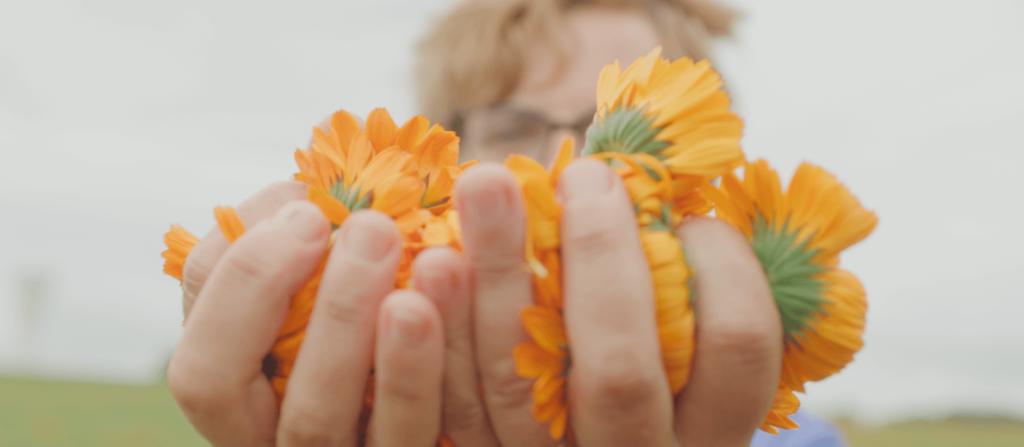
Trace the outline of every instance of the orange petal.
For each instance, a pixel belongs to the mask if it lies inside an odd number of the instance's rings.
[[[318,186],[311,185],[307,191],[308,200],[318,206],[323,214],[336,226],[340,226],[347,218],[350,212],[338,199],[329,194]]]
[[[385,108],[376,108],[368,115],[366,125],[366,132],[375,152],[379,152],[392,146],[399,131],[398,127],[394,122]]]
[[[472,160],[468,161],[458,165],[457,167],[460,171],[464,171],[468,168],[479,163],[479,161],[477,160]]]
[[[429,211],[421,209],[414,209],[395,218],[395,222],[402,234],[408,235],[417,231],[429,222],[433,216]]]
[[[331,116],[331,137],[337,142],[339,150],[343,152],[347,152],[349,144],[355,134],[361,132],[359,124],[353,116],[344,110],[340,110]]]
[[[558,356],[542,348],[535,343],[522,343],[515,346],[513,353],[513,357],[517,374],[522,377],[527,378],[536,378],[546,373],[553,373],[562,371],[564,368],[563,360]]]
[[[246,231],[241,220],[237,214],[232,208],[226,207],[217,207],[215,210],[215,217],[222,232],[228,241],[229,244],[232,243]]]
[[[423,115],[418,115],[413,117],[403,125],[399,131],[394,143],[405,151],[410,152],[415,148],[425,134],[429,126],[429,121]]]
[[[552,439],[558,440],[562,439],[565,434],[567,426],[567,409],[563,404],[555,415],[549,427],[549,433]]]
[[[434,246],[451,245],[455,240],[455,229],[451,227],[448,221],[445,217],[438,216],[434,216],[426,224],[423,229],[421,237],[424,245],[429,246]]]
[[[423,205],[434,207],[446,204],[450,201],[455,180],[459,174],[458,169],[451,167],[440,170],[438,175],[434,178],[430,178],[430,184],[422,200]],[[434,214],[440,214],[439,212]]]
[[[574,147],[573,138],[567,137],[563,139],[554,164],[551,170],[550,176],[550,180],[553,187],[556,185],[564,168],[571,162],[573,158]]]
[[[359,132],[354,135],[350,143],[348,148],[346,165],[344,165],[344,179],[346,188],[351,185],[367,166],[374,154],[374,150],[365,133]]]
[[[536,305],[525,308],[521,313],[521,318],[526,329],[536,343],[546,350],[553,353],[561,353],[568,344],[566,336],[561,313],[556,309]]]
[[[440,169],[451,166],[456,166],[458,162],[458,145],[459,139],[454,132],[444,130],[436,124],[419,143],[413,152],[419,162],[419,176],[425,176],[428,172],[437,174]]]
[[[164,236],[164,243],[169,248],[160,254],[165,259],[164,272],[165,273],[181,281],[183,274],[183,265],[192,248],[198,243],[198,238],[188,232],[178,225],[172,225],[170,230]]]

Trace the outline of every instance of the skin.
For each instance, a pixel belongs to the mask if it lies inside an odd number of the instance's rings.
[[[713,219],[692,219],[679,227],[679,235],[695,273],[695,310],[698,321],[694,367],[690,383],[676,399],[669,399],[667,380],[661,372],[649,277],[628,198],[619,181],[602,163],[582,161],[567,167],[558,186],[564,214],[562,224],[566,327],[574,359],[568,395],[579,445],[672,445],[672,434],[684,446],[748,446],[771,403],[779,377],[782,347],[781,324],[762,270],[747,241],[729,226]],[[523,220],[520,195],[511,175],[498,165],[483,165],[462,175],[455,191],[475,290],[474,328],[489,335],[477,339],[477,361],[484,392],[480,407],[468,413],[490,415],[490,430],[472,427],[475,436],[444,428],[458,445],[552,445],[543,428],[536,425],[530,413],[529,381],[516,377],[510,355],[514,344],[529,341],[519,322],[510,317],[532,302],[530,276],[522,270]],[[561,36],[570,56],[561,72],[554,52],[542,42],[535,42],[516,90],[497,107],[541,115],[549,122],[567,124],[549,136],[548,149],[539,161],[550,164],[563,137],[575,136],[567,126],[593,114],[593,98],[599,71],[613,59],[627,64],[643,56],[660,43],[652,24],[638,11],[591,7],[568,12]],[[463,150],[471,157],[500,162],[507,154],[487,148],[479,138],[481,117],[472,113],[466,114]],[[500,219],[494,205],[508,202]]]
[[[372,363],[377,372],[376,401],[368,435],[368,446],[432,445],[439,433],[444,342],[443,326],[435,305],[417,291],[391,291],[400,254],[401,238],[391,218],[374,211],[355,212],[339,230],[323,274],[318,299],[280,412],[261,364],[286,316],[289,297],[307,280],[327,251],[330,225],[315,206],[299,198],[283,203],[279,200],[305,188],[301,184],[286,182],[269,186],[237,207],[249,231],[229,247],[219,250],[222,241],[212,234],[200,242],[187,265],[197,298],[189,310],[183,336],[168,368],[168,383],[182,410],[199,432],[215,446],[355,446],[358,438],[357,426],[366,378]],[[208,275],[197,274],[201,265],[213,265]]]
[[[465,242],[464,255],[442,246],[423,251],[413,264],[414,290],[390,292],[396,261],[397,231],[386,217],[367,211],[354,213],[341,229],[324,273],[316,307],[280,414],[260,367],[286,312],[287,298],[315,268],[327,248],[328,226],[313,206],[304,202],[305,186],[291,181],[271,185],[236,207],[249,232],[229,247],[216,228],[200,241],[187,260],[184,273],[185,333],[168,369],[169,385],[187,417],[215,445],[356,446],[355,429],[365,378],[372,362],[377,375],[377,396],[367,443],[377,446],[430,446],[442,432],[459,446],[556,446],[530,412],[532,382],[515,374],[511,348],[529,340],[517,315],[533,300],[530,274],[522,267],[525,220],[519,188],[510,172],[497,163],[481,163],[458,178],[455,195]],[[694,273],[694,304],[697,317],[696,351],[691,380],[681,394],[672,397],[660,363],[650,278],[627,193],[606,164],[585,160],[571,164],[563,173],[558,193],[564,208],[562,227],[566,327],[574,357],[569,396],[576,442],[585,446],[642,445],[659,446],[746,447],[771,404],[781,367],[783,329],[762,270],[745,238],[720,220],[701,218],[685,221],[678,231]],[[565,37],[574,50],[563,77],[553,79],[553,55],[540,44],[529,61],[522,82],[506,104],[543,114],[553,122],[572,122],[591,110],[598,71],[610,60],[631,61],[647,53],[658,42],[651,26],[641,15],[605,9],[576,9],[567,15]],[[478,158],[488,159],[487,151],[466,138],[465,145]],[[472,115],[467,116],[467,134],[472,135]],[[356,233],[361,244],[345,243]],[[562,137],[555,131],[552,146]]]
[[[566,14],[562,37],[569,58],[566,65],[561,67],[553,49],[541,40],[533,42],[518,86],[508,98],[504,98],[499,107],[509,110],[529,112],[545,118],[549,122],[564,125],[550,134],[548,140],[549,148],[538,161],[550,165],[563,137],[570,136],[577,138],[578,147],[580,135],[574,135],[568,127],[581,121],[590,121],[594,114],[594,98],[599,73],[604,66],[616,59],[625,65],[647,54],[660,43],[652,25],[642,13],[636,11],[593,7],[576,8]],[[501,162],[509,155],[485,146],[480,137],[483,130],[479,110],[465,115],[465,130],[460,148],[464,159]]]

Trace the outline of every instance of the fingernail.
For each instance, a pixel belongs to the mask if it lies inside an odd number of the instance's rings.
[[[391,310],[390,317],[390,331],[392,340],[398,344],[409,347],[413,347],[417,345],[425,338],[426,332],[426,322],[424,318],[414,312],[399,308]]]
[[[604,195],[611,191],[614,184],[614,172],[605,163],[595,160],[581,160],[567,165],[560,178],[558,192],[564,202],[583,197]]]
[[[378,262],[384,260],[393,249],[395,236],[394,224],[381,217],[365,215],[352,215],[345,224],[345,228],[343,232],[342,246],[347,253],[361,259],[371,262]]]
[[[285,227],[295,236],[299,239],[304,241],[311,242],[323,237],[328,230],[325,218],[319,210],[314,205],[304,202],[291,202],[283,207],[275,216],[272,221],[272,224]]]
[[[506,190],[504,183],[491,181],[477,181],[460,191],[460,212],[476,225],[483,226],[492,226],[504,221],[509,208],[509,194]]]

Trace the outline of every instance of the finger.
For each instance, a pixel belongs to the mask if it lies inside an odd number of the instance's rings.
[[[379,302],[394,288],[395,274],[401,252],[401,236],[392,219],[380,212],[366,210],[353,213],[344,223],[324,270],[313,311],[282,404],[277,440],[281,446],[327,445],[355,446],[358,435],[357,426],[371,364]]]
[[[186,319],[198,295],[218,261],[229,245],[219,228],[215,227],[197,243],[188,256],[183,267],[183,307]],[[235,210],[247,228],[251,228],[260,222],[273,216],[287,203],[306,199],[306,184],[294,181],[284,181],[271,184],[242,202]]]
[[[168,382],[172,392],[194,426],[216,446],[240,446],[273,445],[277,410],[274,394],[267,379],[262,372],[262,361],[273,345],[276,334],[287,313],[288,299],[316,269],[326,249],[330,226],[316,206],[306,202],[294,202],[284,207],[270,220],[255,226],[228,249],[212,273],[197,302],[168,368]]]
[[[442,376],[444,360],[444,337],[441,318],[433,304],[421,293],[409,290],[398,290],[390,294],[381,305],[378,322],[375,364],[375,389],[373,413],[371,417],[367,445],[373,447],[434,447],[440,433],[441,418]]]
[[[525,267],[524,250],[525,217],[522,198],[515,179],[505,167],[492,163],[482,163],[461,175],[457,181],[455,196],[474,288],[474,327],[477,335],[475,349],[487,410],[495,432],[502,445],[509,446],[527,445],[532,446],[552,444],[546,428],[534,420],[531,411],[531,381],[517,376],[512,355],[514,347],[529,340],[519,318],[520,311],[532,303],[532,280]]]
[[[762,268],[746,238],[722,221],[705,218],[688,220],[678,231],[694,273],[694,304],[697,324],[695,355],[691,379],[676,401],[676,433],[682,445],[737,447],[750,445],[751,439],[770,408],[779,381],[782,355],[782,324]]]
[[[617,175],[604,162],[584,159],[571,164],[563,172],[559,185],[559,192],[563,201],[562,246],[565,299],[565,322],[572,354],[572,366],[570,378],[573,424],[579,444],[589,446],[609,446],[630,445],[667,446],[672,444],[671,393],[661,360],[651,278],[646,258],[639,241],[635,217],[629,197]]]
[[[445,342],[442,416],[442,431],[456,446],[477,446],[482,447],[499,446],[491,428],[479,390],[473,341],[473,328],[469,273],[461,256],[449,247],[432,247],[420,253],[414,261],[412,268],[415,287],[432,301],[440,313],[444,328]]]

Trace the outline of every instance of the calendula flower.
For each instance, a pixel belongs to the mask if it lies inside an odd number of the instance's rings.
[[[308,199],[317,205],[334,225],[339,226],[351,212],[366,208],[378,210],[394,218],[403,233],[410,233],[429,219],[430,214],[422,209],[419,200],[424,190],[423,182],[418,178],[414,156],[394,146],[378,149],[373,145],[368,133],[361,132],[353,117],[343,110],[332,116],[330,133],[325,133],[316,128],[314,132],[314,142],[310,150],[297,150],[295,156],[300,172],[295,178],[309,184]]]
[[[412,258],[423,248],[434,245],[449,245],[461,249],[461,241],[454,212],[449,210],[452,182],[466,165],[458,165],[458,138],[438,126],[430,127],[424,117],[414,117],[399,129],[384,109],[377,109],[368,116],[365,132],[350,114],[342,110],[332,116],[329,131],[314,129],[314,140],[310,150],[296,150],[295,159],[300,171],[294,178],[308,184],[308,197],[335,226],[340,226],[351,212],[361,209],[375,209],[393,217],[405,236],[402,259],[396,277],[396,287],[405,287],[410,275]],[[326,257],[314,274],[290,300],[288,315],[263,366],[280,404],[282,399],[314,305]],[[179,227],[173,226],[164,237],[169,249],[164,252],[165,272],[180,280],[183,262],[197,239]],[[231,208],[217,208],[214,213],[219,226],[230,244],[246,231],[237,214]],[[367,405],[372,401],[372,386],[368,386]]]
[[[597,93],[597,112],[594,123],[588,130],[584,155],[611,152],[630,154],[646,153],[658,158],[673,176],[716,177],[740,165],[744,159],[739,143],[743,125],[741,120],[729,110],[730,101],[726,93],[721,90],[722,81],[705,60],[695,64],[691,59],[684,58],[671,63],[660,57],[660,46],[622,71],[617,62],[605,67],[599,77]]]
[[[568,412],[566,398],[566,390],[567,376],[571,363],[568,344],[561,310],[549,306],[535,305],[522,310],[521,318],[533,342],[517,345],[513,352],[517,373],[522,377],[535,379],[532,388],[533,403],[532,414],[538,422],[550,422],[549,433],[553,439],[561,439],[567,430]]]
[[[782,318],[785,342],[781,388],[803,392],[805,382],[821,380],[841,370],[861,347],[866,313],[866,292],[855,275],[838,268],[840,252],[870,234],[877,224],[877,216],[863,208],[855,197],[830,174],[818,167],[804,163],[797,170],[785,192],[776,173],[763,159],[746,166],[743,181],[732,174],[724,175],[720,187],[705,185],[705,191],[714,203],[716,216],[740,230],[750,241],[763,267]]]
[[[536,304],[524,310],[521,315],[523,323],[533,342],[517,345],[513,352],[517,373],[522,377],[535,379],[532,391],[533,400],[532,413],[538,422],[550,422],[549,433],[553,439],[560,439],[565,435],[568,419],[566,400],[566,377],[571,364],[562,316],[562,289],[559,224],[561,216],[561,207],[556,200],[555,187],[561,172],[572,159],[572,139],[565,139],[562,144],[551,173],[533,159],[514,154],[504,163],[514,174],[523,192],[527,220],[525,257],[533,273]]]
[[[689,285],[692,276],[675,229],[686,216],[706,214],[711,210],[745,234],[763,266],[782,318],[785,340],[782,377],[772,407],[761,428],[770,433],[797,427],[789,418],[800,405],[794,391],[804,392],[804,383],[822,379],[842,369],[860,348],[866,308],[864,289],[854,275],[838,268],[839,252],[867,236],[878,222],[833,176],[807,163],[799,168],[784,192],[774,171],[763,161],[746,165],[743,181],[731,172],[745,163],[739,144],[743,123],[729,109],[729,98],[721,89],[722,81],[707,63],[683,59],[669,63],[655,50],[623,71],[617,62],[604,68],[599,77],[595,120],[588,132],[583,155],[608,162],[623,182],[633,204],[641,243],[650,268],[663,364],[673,393],[679,392],[688,382],[693,357],[695,321]],[[308,184],[308,197],[335,226],[340,226],[352,211],[369,208],[384,212],[395,220],[405,238],[395,286],[406,287],[415,255],[428,246],[446,245],[462,250],[461,232],[451,198],[455,178],[473,162],[458,165],[458,136],[415,116],[399,128],[384,108],[370,112],[364,130],[347,111],[333,114],[328,131],[316,129],[310,150],[296,150],[297,180]],[[505,162],[520,184],[526,209],[525,258],[535,285],[535,304],[522,311],[522,320],[531,340],[516,347],[513,354],[518,374],[534,380],[532,412],[536,420],[548,424],[553,439],[573,436],[568,423],[567,382],[573,359],[564,326],[559,227],[562,209],[554,194],[562,171],[572,161],[573,143],[566,139],[550,172],[530,158],[514,155]],[[263,367],[280,403],[305,333],[326,258],[311,279],[291,298],[288,316]],[[174,225],[165,236],[164,272],[181,280],[185,258],[198,239]],[[219,207],[214,216],[230,244],[246,231],[234,210]],[[361,420],[361,438],[372,408],[374,381],[370,373]],[[712,186],[711,179],[722,177],[720,186]]]
[[[421,206],[438,216],[452,207],[451,195],[455,180],[464,169],[477,161],[472,161],[458,165],[459,139],[454,132],[446,131],[440,126],[436,124],[431,127],[427,119],[422,116],[413,117],[400,128],[394,122],[386,110],[380,107],[369,114],[366,124],[366,132],[373,147],[378,149],[397,147],[412,155],[416,166],[417,174],[425,183],[425,190],[421,198]]]
[[[515,175],[523,193],[527,220],[526,243],[526,260],[534,274],[536,304],[522,311],[522,321],[533,342],[516,346],[513,354],[519,376],[534,379],[532,412],[536,420],[549,423],[549,434],[555,439],[561,439],[567,432],[568,410],[566,406],[567,373],[571,365],[571,354],[564,328],[559,227],[562,206],[556,201],[555,190],[560,173],[571,160],[572,148],[571,140],[565,139],[551,173],[529,158],[513,155],[505,163]],[[664,366],[673,392],[681,390],[689,378],[694,346],[694,317],[687,283],[691,275],[674,229],[681,217],[674,215],[671,204],[673,187],[669,174],[656,158],[647,154],[601,153],[593,157],[620,162],[616,170],[634,202],[642,245],[651,269],[659,336]]]
[[[799,428],[799,424],[796,423],[789,418],[798,411],[800,402],[792,390],[780,385],[774,397],[771,409],[766,417],[762,422],[759,429],[771,434],[779,435],[778,428],[789,430]]]
[[[613,152],[598,153],[592,157],[618,161],[621,165],[614,170],[622,179],[636,210],[641,243],[648,260],[654,290],[659,337],[663,362],[673,393],[679,392],[688,381],[694,350],[694,314],[690,302],[689,283],[691,272],[686,262],[675,228],[685,216],[703,213],[708,207],[705,201],[683,200],[680,204],[673,206],[676,183],[671,180],[666,168],[654,157],[648,154],[625,154]]]
[[[463,248],[461,232],[456,211],[451,208],[439,215],[434,215],[414,233],[408,234],[403,242],[403,255],[400,260],[398,270],[396,274],[396,287],[403,288],[410,285],[412,270],[412,264],[416,256],[427,247],[438,246],[448,246],[460,252]]]
[[[183,276],[183,266],[188,254],[198,242],[198,238],[193,235],[178,225],[172,225],[170,230],[164,236],[164,243],[168,248],[160,254],[165,260],[163,272],[181,281]]]
[[[324,258],[313,275],[290,300],[288,315],[279,332],[271,351],[263,361],[263,371],[270,381],[278,403],[282,403],[288,378],[291,373],[312,309],[326,259]],[[245,228],[234,209],[227,207],[217,207],[215,211],[215,220],[230,245],[245,233]]]

